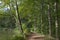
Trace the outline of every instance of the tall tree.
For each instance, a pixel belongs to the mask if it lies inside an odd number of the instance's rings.
[[[16,16],[18,19],[17,23],[18,22],[19,22],[20,28],[23,35],[24,36],[23,28],[22,27],[21,18],[19,12],[18,4],[17,3],[18,3],[17,0],[14,1],[16,1]]]
[[[58,13],[59,5],[59,0],[55,0],[55,9],[56,15],[55,19],[56,31],[56,40],[59,40],[58,36],[58,32],[59,22],[59,17]]]
[[[41,16],[41,32],[43,35],[43,20],[44,8],[44,0],[41,0],[41,14],[40,12]]]
[[[51,14],[50,3],[48,3],[48,16],[49,28],[49,34],[51,37]]]

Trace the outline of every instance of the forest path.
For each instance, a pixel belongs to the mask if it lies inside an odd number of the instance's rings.
[[[28,40],[44,40],[44,35],[42,35],[35,33],[30,33],[27,37]]]

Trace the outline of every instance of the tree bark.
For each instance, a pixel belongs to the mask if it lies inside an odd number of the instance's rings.
[[[51,13],[49,12],[51,12],[49,3],[48,5],[48,17],[49,29],[49,36],[51,36]]]
[[[18,21],[20,25],[20,27],[22,34],[24,34],[21,21],[21,16],[20,18],[18,7],[17,0],[16,1],[16,15],[18,19]]]
[[[44,7],[44,0],[41,0],[41,32],[43,35],[43,19]]]
[[[57,0],[55,2],[55,7],[56,15],[55,20],[56,32],[56,40],[59,40],[58,35],[58,30],[59,25],[58,21],[59,23],[58,19],[59,21],[58,16],[58,5],[59,1]]]

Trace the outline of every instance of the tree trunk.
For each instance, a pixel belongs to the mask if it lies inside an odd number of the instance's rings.
[[[41,32],[43,35],[43,19],[44,7],[44,0],[41,0]]]
[[[59,27],[58,23],[59,25],[58,20],[58,2],[60,1],[56,0],[55,3],[55,9],[56,15],[55,20],[56,32],[56,40],[59,40],[58,35],[58,27]]]
[[[49,3],[48,5],[48,17],[49,29],[49,36],[51,36],[51,13],[49,12],[51,12]]]
[[[18,20],[20,27],[22,34],[24,34],[21,22],[21,16],[20,18],[18,7],[17,0],[16,1],[16,16],[18,19]]]

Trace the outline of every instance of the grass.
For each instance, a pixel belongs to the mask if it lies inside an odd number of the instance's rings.
[[[0,40],[24,40],[26,39],[22,36],[20,36],[20,33],[16,33],[19,31],[15,32],[14,31],[14,30],[8,30],[10,29],[6,30],[2,29],[2,31],[0,28]],[[15,30],[15,31],[16,31],[17,30]]]
[[[12,32],[8,30],[2,30],[4,29],[0,30],[0,40],[10,40],[13,34]]]

